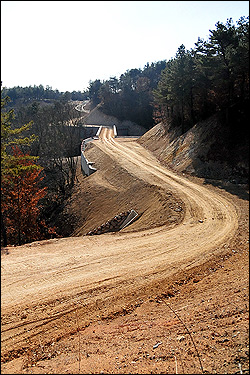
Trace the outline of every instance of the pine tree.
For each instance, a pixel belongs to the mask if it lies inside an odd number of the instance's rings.
[[[40,176],[42,169],[36,162],[38,158],[30,155],[29,153],[25,153],[20,150],[20,146],[28,146],[37,138],[33,135],[26,137],[24,135],[25,131],[29,130],[32,125],[32,121],[14,130],[12,126],[14,118],[14,112],[12,109],[4,112],[4,108],[9,100],[9,97],[1,99],[1,230],[3,247],[10,243],[19,244],[40,238],[45,230],[50,231],[42,220],[39,224],[39,201],[46,195],[46,188],[40,188],[40,183],[42,179]],[[56,232],[51,229],[51,234]]]
[[[12,127],[13,121],[15,117],[13,109],[5,111],[4,109],[7,104],[10,100],[9,97],[1,98],[1,178],[4,179],[6,174],[11,173],[11,170],[14,172],[16,168],[15,163],[15,158],[11,152],[11,145],[27,146],[31,144],[36,138],[35,134],[28,137],[24,137],[24,133],[29,130],[32,126],[32,121],[18,128],[13,129]],[[26,157],[30,160],[34,161],[38,158],[31,156],[27,155]],[[31,168],[31,166],[28,167]]]

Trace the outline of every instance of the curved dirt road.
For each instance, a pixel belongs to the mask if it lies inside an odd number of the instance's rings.
[[[185,203],[185,214],[182,223],[170,229],[164,226],[133,233],[124,230],[119,233],[109,233],[99,236],[86,236],[43,241],[8,249],[9,254],[2,254],[2,343],[1,347],[3,360],[6,361],[24,352],[29,348],[43,346],[68,335],[76,331],[75,317],[76,305],[81,328],[101,317],[108,317],[137,303],[137,296],[146,294],[153,282],[160,282],[164,279],[172,277],[179,272],[204,262],[213,254],[220,251],[220,246],[234,236],[238,226],[237,210],[233,204],[223,196],[203,186],[198,185],[183,177],[178,176],[165,168],[146,150],[135,141],[121,138],[115,140],[111,129],[103,128],[99,140],[94,141],[99,148],[110,156],[131,174],[151,184],[174,190]]]

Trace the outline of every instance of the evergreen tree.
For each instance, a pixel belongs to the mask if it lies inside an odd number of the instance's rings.
[[[154,91],[155,116],[159,119],[177,126],[181,128],[182,133],[192,126],[196,122],[209,116],[217,111],[224,111],[226,114],[226,124],[229,124],[229,109],[238,103],[242,103],[249,100],[249,46],[248,42],[249,38],[249,18],[241,17],[235,26],[231,18],[227,20],[226,24],[217,21],[215,30],[210,30],[209,40],[205,41],[199,38],[194,49],[187,52],[182,44],[176,54],[175,58],[167,62],[166,67],[163,71],[157,87]]]
[[[2,242],[4,246],[12,242],[20,244],[32,239],[37,239],[38,234],[38,230],[35,224],[38,213],[37,203],[44,195],[44,189],[39,190],[39,182],[42,180],[37,180],[39,174],[42,168],[36,162],[38,158],[27,153],[23,153],[19,147],[29,146],[36,138],[34,135],[24,136],[24,133],[31,129],[32,121],[18,128],[13,129],[12,125],[15,117],[13,109],[6,111],[4,108],[9,100],[9,97],[1,98],[1,226]]]
[[[5,112],[4,108],[10,99],[8,97],[2,98],[1,96],[1,177],[3,181],[6,174],[16,173],[16,168],[19,168],[15,164],[15,157],[11,151],[11,146],[15,145],[24,146],[30,145],[36,139],[35,135],[26,136],[22,135],[31,128],[33,123],[30,122],[18,128],[13,129],[12,126],[15,117],[13,108]],[[31,156],[27,155],[26,158],[34,161],[38,158]],[[28,168],[32,167],[30,165]],[[23,168],[27,169],[26,167]]]

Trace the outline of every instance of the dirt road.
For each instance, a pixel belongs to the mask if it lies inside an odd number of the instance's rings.
[[[238,228],[238,212],[232,201],[225,196],[206,187],[195,183],[183,176],[177,175],[163,167],[149,152],[132,139],[119,138],[115,139],[111,129],[103,128],[99,140],[95,140],[95,145],[112,158],[132,175],[154,185],[160,186],[164,189],[172,189],[185,203],[185,212],[182,223],[171,228],[163,226],[132,233],[125,230],[118,233],[109,233],[99,236],[88,236],[58,239],[38,242],[14,248],[7,248],[2,256],[2,287],[1,291],[2,317],[2,360],[5,362],[38,348],[49,346],[62,338],[69,337],[80,328],[86,327],[100,318],[105,319],[130,310],[140,303],[141,296],[146,295],[154,283],[160,283],[207,261],[213,256],[220,253],[223,245],[233,238]],[[76,327],[76,312],[78,323]]]

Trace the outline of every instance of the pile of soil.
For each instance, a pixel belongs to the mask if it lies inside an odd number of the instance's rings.
[[[70,235],[75,236],[85,235],[89,232],[115,217],[118,213],[134,209],[140,217],[140,219],[130,224],[124,231],[137,231],[164,225],[171,227],[178,224],[182,221],[185,211],[185,206],[181,199],[170,189],[163,189],[158,186],[148,184],[130,174],[120,166],[115,163],[113,159],[108,156],[92,143],[89,143],[85,151],[88,160],[93,161],[97,171],[88,177],[83,174],[78,161],[77,180],[71,197],[67,202],[62,212],[55,221],[55,225],[61,228],[61,235],[65,237]],[[63,221],[64,225],[60,225]]]

